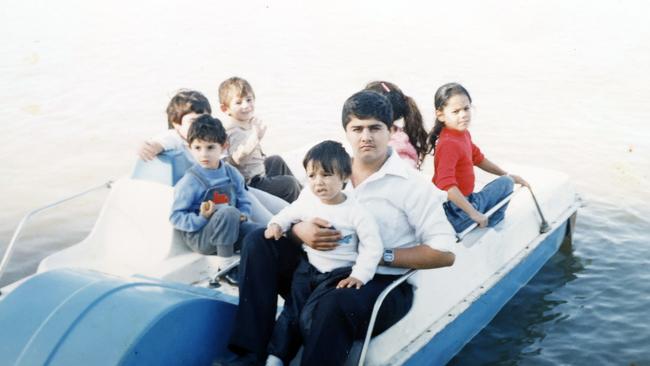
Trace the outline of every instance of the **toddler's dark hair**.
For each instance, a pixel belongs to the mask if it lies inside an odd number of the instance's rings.
[[[339,175],[342,179],[346,179],[352,174],[351,163],[351,158],[344,148],[341,143],[335,141],[327,140],[312,147],[306,154],[303,160],[303,166],[306,170],[308,165],[311,161],[312,166],[320,166],[326,173]]]

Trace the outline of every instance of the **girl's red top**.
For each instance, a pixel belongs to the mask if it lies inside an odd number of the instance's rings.
[[[484,160],[484,156],[478,147],[472,143],[471,136],[468,130],[460,131],[443,128],[436,143],[434,159],[434,175],[432,181],[438,188],[445,191],[456,185],[465,197],[473,192],[474,188],[475,178],[472,166],[480,164]]]

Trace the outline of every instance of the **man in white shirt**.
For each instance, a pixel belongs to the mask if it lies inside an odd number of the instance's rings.
[[[301,365],[339,365],[344,363],[354,340],[364,337],[375,300],[382,291],[409,268],[428,269],[453,265],[455,257],[451,251],[455,240],[454,232],[445,215],[442,206],[447,197],[406,164],[388,148],[389,130],[392,123],[392,108],[387,98],[375,92],[363,91],[352,95],[344,104],[342,118],[347,139],[353,150],[353,159],[350,189],[377,221],[385,250],[375,277],[360,289],[346,288],[336,290],[319,299],[314,308],[304,310],[301,316],[301,328],[304,346]],[[245,240],[240,269],[240,300],[234,330],[230,340],[230,348],[241,355],[238,364],[257,364],[266,357],[266,347],[273,328],[278,293],[287,300],[292,274],[302,254],[299,243],[304,243],[317,250],[330,250],[336,247],[341,235],[322,219],[311,222],[302,222],[293,226],[292,232],[299,240],[265,240],[262,231],[251,233]],[[386,298],[378,317],[374,334],[380,333],[401,319],[411,307],[413,295],[411,284],[403,283]]]

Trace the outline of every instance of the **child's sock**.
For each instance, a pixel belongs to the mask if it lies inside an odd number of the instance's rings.
[[[220,271],[228,267],[238,260],[238,256],[234,256],[224,257],[218,256],[216,257],[217,261],[217,266],[219,271]]]
[[[271,354],[269,354],[266,361],[265,366],[284,366],[284,364],[282,360],[276,356]]]

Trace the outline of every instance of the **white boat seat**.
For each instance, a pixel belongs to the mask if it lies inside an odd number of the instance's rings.
[[[39,272],[49,269],[64,267],[78,267],[94,269],[109,273],[122,274],[145,273],[149,269],[174,256],[185,254],[193,254],[201,256],[190,251],[175,233],[169,221],[169,212],[173,198],[173,187],[143,180],[125,178],[115,182],[92,231],[83,241],[76,245],[50,256],[40,263]]]
[[[204,266],[198,266],[190,272],[205,272],[211,261],[209,257],[191,251],[182,241],[169,222],[169,215],[173,200],[173,186],[191,163],[182,152],[160,154],[158,158],[148,162],[138,161],[130,178],[119,179],[114,183],[95,224],[88,237],[78,244],[49,256],[40,263],[38,271],[41,272],[49,269],[67,267],[87,268],[118,275],[147,274],[163,278],[183,278],[184,282],[191,282],[197,280],[194,275],[179,274],[183,269],[204,261]]]

